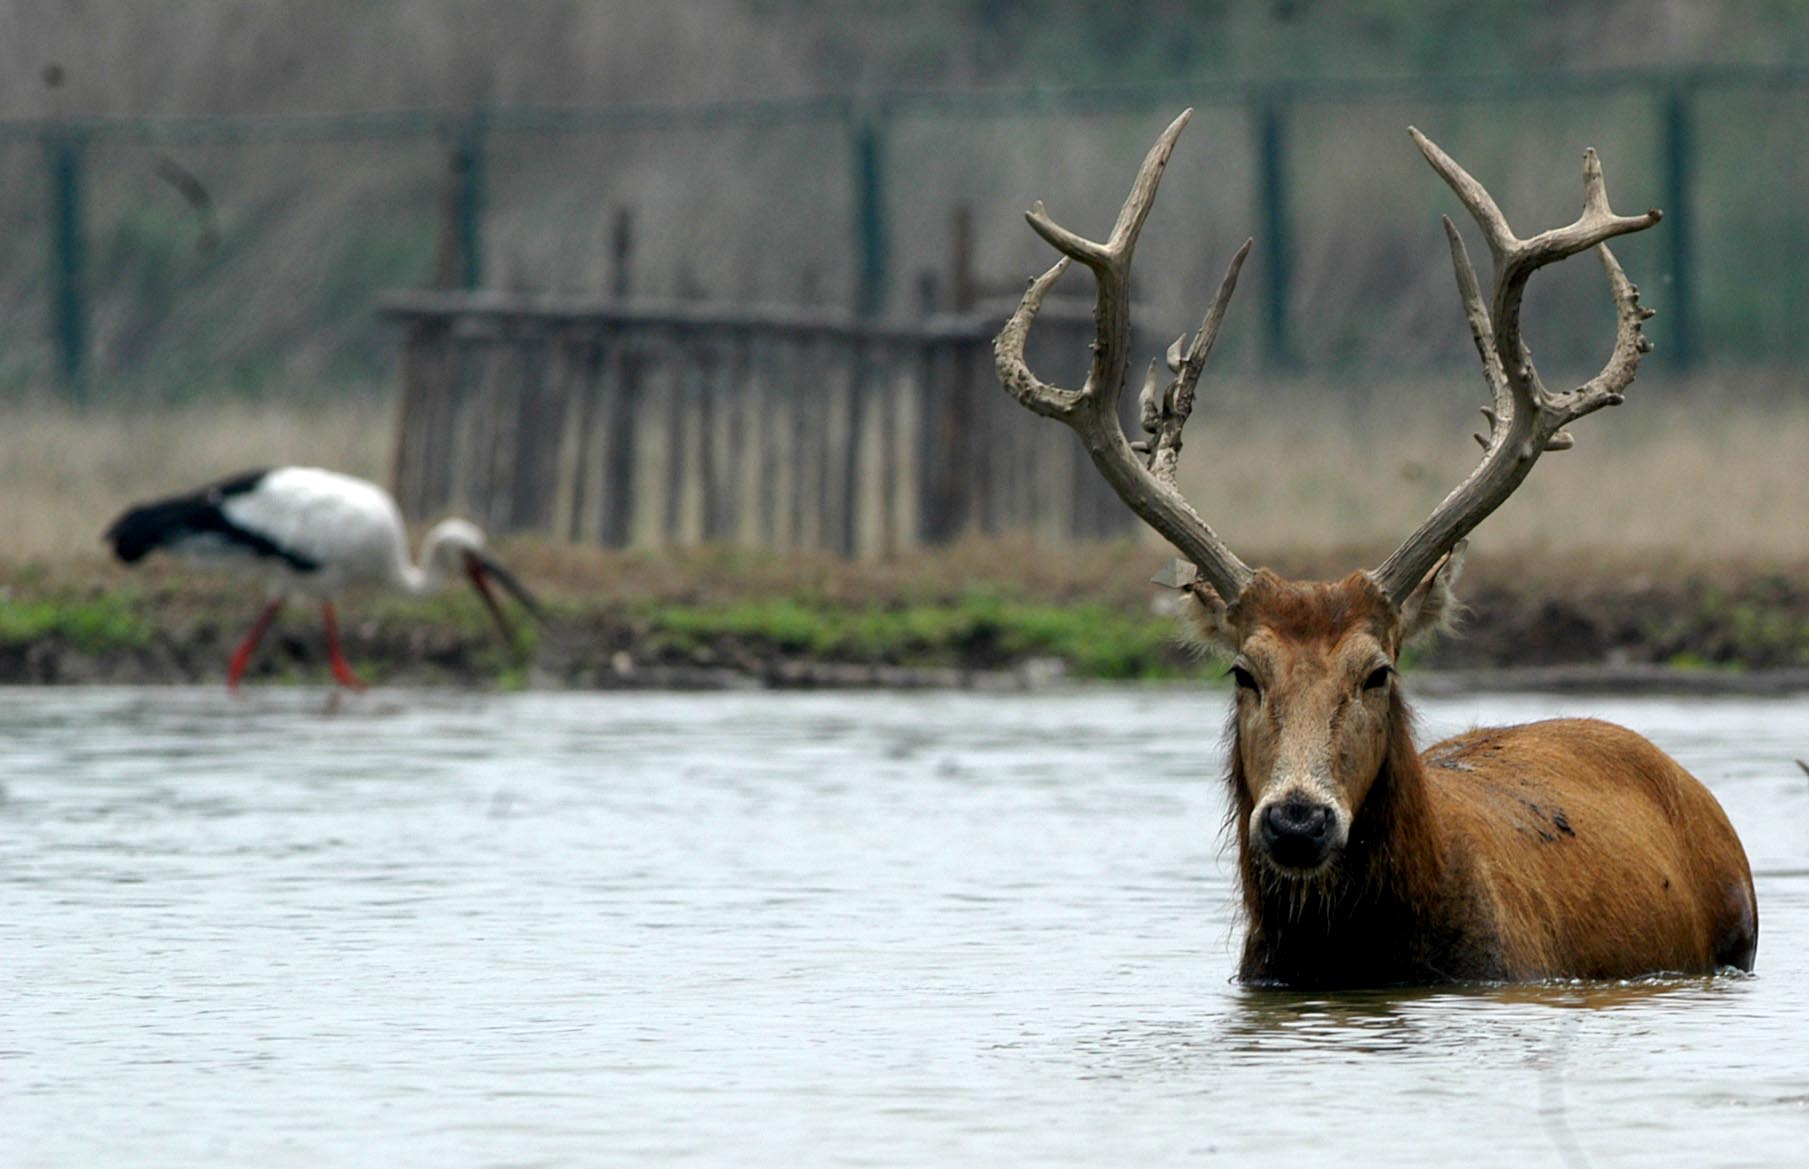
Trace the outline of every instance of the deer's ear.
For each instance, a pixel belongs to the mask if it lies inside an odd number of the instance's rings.
[[[1238,643],[1235,631],[1229,618],[1227,604],[1210,584],[1201,580],[1190,583],[1183,590],[1182,605],[1188,628],[1196,645],[1209,651],[1228,654],[1237,652]]]
[[[1180,602],[1190,642],[1201,650],[1218,653],[1236,653],[1238,645],[1228,614],[1228,604],[1210,584],[1200,576],[1195,564],[1176,557],[1150,578],[1152,583],[1181,593]]]
[[[1462,612],[1462,605],[1455,595],[1455,587],[1462,573],[1468,540],[1460,540],[1437,569],[1416,587],[1402,606],[1403,644],[1449,632]]]

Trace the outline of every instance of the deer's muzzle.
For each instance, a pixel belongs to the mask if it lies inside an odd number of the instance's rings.
[[[1289,876],[1311,875],[1325,867],[1343,846],[1348,830],[1345,816],[1340,808],[1295,790],[1280,798],[1264,801],[1251,815],[1250,838],[1259,855],[1275,870]]]

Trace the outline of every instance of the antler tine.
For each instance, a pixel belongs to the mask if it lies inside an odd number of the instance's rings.
[[[1151,471],[1172,489],[1179,491],[1175,476],[1182,445],[1182,431],[1192,413],[1197,383],[1222,325],[1242,267],[1253,246],[1253,239],[1247,239],[1233,258],[1192,342],[1174,370],[1175,378],[1168,392],[1161,400],[1163,409],[1154,432]]]
[[[1488,191],[1446,153],[1416,128],[1408,126],[1409,135],[1431,165],[1464,204],[1482,231],[1499,268],[1503,257],[1510,254],[1518,243],[1502,212]]]
[[[1639,305],[1637,287],[1627,278],[1623,269],[1605,243],[1596,247],[1617,306],[1617,330],[1615,347],[1603,370],[1568,396],[1577,398],[1580,406],[1587,403],[1581,414],[1604,406],[1620,404],[1627,388],[1635,378],[1640,359],[1653,348],[1652,343],[1642,332],[1643,322],[1656,315],[1656,310]]]
[[[1617,216],[1610,207],[1600,161],[1592,148],[1584,153],[1584,210],[1575,222],[1523,240],[1516,237],[1487,190],[1417,129],[1409,128],[1413,141],[1478,222],[1495,259],[1491,295],[1486,305],[1460,237],[1448,217],[1444,219],[1465,311],[1495,404],[1484,412],[1492,425],[1481,463],[1374,573],[1380,584],[1397,603],[1404,600],[1438,559],[1511,495],[1544,451],[1568,449],[1573,441],[1565,425],[1605,406],[1619,404],[1636,373],[1639,360],[1652,347],[1640,328],[1654,312],[1639,305],[1637,289],[1627,278],[1604,241],[1654,225],[1662,216],[1655,208],[1637,216]],[[1520,331],[1519,313],[1526,284],[1536,270],[1593,246],[1600,253],[1617,310],[1616,343],[1604,370],[1576,390],[1554,394],[1542,384]]]
[[[1489,437],[1476,436],[1486,452],[1504,433],[1513,413],[1512,391],[1493,341],[1493,331],[1488,311],[1461,236],[1449,216],[1440,216],[1450,245],[1456,277],[1466,316],[1491,394],[1492,406],[1481,411],[1490,424]]]
[[[1041,200],[1036,201],[1026,218],[1034,230],[1059,251],[1098,271],[1114,267],[1127,275],[1136,240],[1152,206],[1160,179],[1180,134],[1190,120],[1194,110],[1187,108],[1168,126],[1147,154],[1107,241],[1102,243],[1089,240],[1055,223],[1049,216]]]
[[[1081,392],[1055,387],[1038,379],[1029,368],[1023,354],[1030,326],[1048,290],[1067,270],[1071,261],[1065,256],[1042,275],[1031,280],[1019,306],[1007,321],[995,341],[996,368],[1003,387],[1023,405],[1044,416],[1065,419],[1079,403]]]
[[[1138,445],[1152,452],[1148,467],[1124,435],[1118,416],[1130,345],[1129,277],[1136,241],[1152,207],[1163,170],[1192,113],[1190,108],[1177,117],[1151,146],[1105,243],[1088,240],[1052,221],[1039,200],[1026,217],[1031,227],[1066,257],[1033,282],[995,342],[996,367],[1003,387],[1029,409],[1061,420],[1077,432],[1098,470],[1133,511],[1191,560],[1224,601],[1233,601],[1253,575],[1179,493],[1173,479],[1173,460],[1179,453],[1181,428],[1191,410],[1193,387],[1219,325],[1248,245],[1241,251],[1170,391],[1156,402],[1154,368],[1145,390],[1144,416],[1155,421],[1153,441]],[[1023,352],[1029,329],[1049,287],[1064,273],[1071,258],[1093,270],[1097,289],[1093,357],[1085,384],[1077,391],[1045,384],[1030,371]]]

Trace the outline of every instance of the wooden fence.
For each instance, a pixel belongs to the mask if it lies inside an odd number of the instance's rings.
[[[411,521],[457,511],[496,533],[533,532],[612,547],[729,543],[754,547],[828,549],[844,555],[883,555],[969,533],[1032,532],[1053,539],[1102,538],[1130,531],[1130,518],[1065,427],[1032,415],[997,388],[990,345],[1003,314],[972,313],[884,323],[821,312],[621,301],[581,302],[502,294],[423,291],[391,296],[383,311],[402,327],[401,395],[392,486]],[[1051,303],[1039,320],[1032,353],[1048,377],[1080,380],[1094,326],[1088,312]]]

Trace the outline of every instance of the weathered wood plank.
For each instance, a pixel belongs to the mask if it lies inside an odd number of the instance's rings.
[[[1121,509],[1101,501],[1092,476],[1079,474],[1073,446],[1021,417],[995,389],[989,347],[997,322],[983,313],[932,315],[917,321],[872,321],[822,309],[729,309],[695,302],[651,303],[422,292],[392,297],[389,314],[404,325],[401,387],[391,476],[400,502],[412,519],[453,507],[500,532],[532,529],[620,548],[650,537],[672,545],[702,540],[831,549],[846,555],[894,555],[914,544],[951,541],[970,529],[1085,534],[1122,528]],[[1091,324],[1078,317],[1067,332],[1060,311],[1048,313],[1047,338],[1065,345]]]
[[[636,490],[640,445],[638,440],[644,360],[641,349],[624,343],[618,344],[612,366],[614,377],[608,393],[604,439],[603,476],[599,536],[604,547],[619,549],[628,547],[633,539],[637,506]]]

